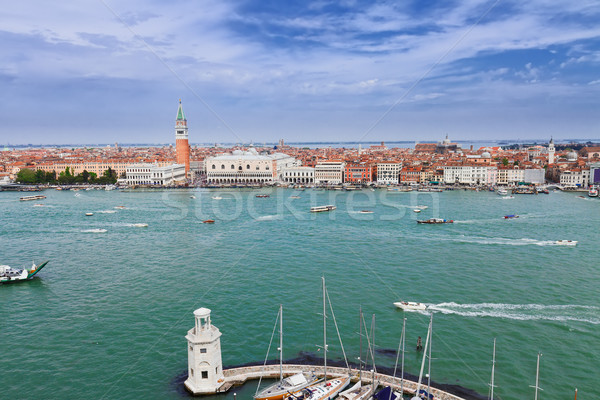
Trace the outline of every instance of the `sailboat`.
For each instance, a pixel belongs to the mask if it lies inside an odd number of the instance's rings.
[[[335,397],[349,385],[350,381],[350,374],[347,376],[327,380],[327,354],[328,348],[326,339],[327,327],[326,321],[327,317],[326,310],[327,295],[324,276],[322,277],[323,293],[323,336],[324,340],[323,344],[324,356],[324,374],[323,379],[318,382],[303,389],[299,393],[289,395],[284,397],[285,400],[328,400]]]
[[[309,378],[304,373],[300,373],[284,378],[283,375],[283,308],[281,304],[280,307],[278,316],[279,322],[279,346],[280,374],[279,381],[259,391],[258,387],[253,399],[258,400],[280,400],[286,395],[292,394],[297,392],[316,381],[316,377]],[[258,386],[260,388],[260,380]]]
[[[375,317],[373,314],[372,331],[372,347],[370,341],[368,347],[373,361],[372,384],[363,386],[362,383],[362,342],[362,329],[364,321],[363,319],[362,310],[360,312],[360,322],[359,320],[360,328],[360,347],[361,347],[359,359],[359,380],[354,386],[340,394],[338,399],[347,400],[363,400],[370,399],[375,389],[375,369],[373,348],[374,346],[374,327]]]

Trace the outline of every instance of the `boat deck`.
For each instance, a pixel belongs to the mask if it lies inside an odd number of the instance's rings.
[[[223,372],[225,378],[223,384],[217,389],[217,393],[222,393],[227,391],[232,387],[244,384],[247,380],[263,378],[268,378],[279,379],[279,364],[269,365],[249,366],[236,368],[224,369]],[[323,375],[323,366],[284,364],[283,367],[284,376],[292,375],[300,372],[304,372],[322,377]],[[399,391],[401,384],[401,378],[377,373],[374,378],[383,385],[390,386],[395,390]],[[436,398],[442,400],[465,400],[457,396],[432,387],[431,392]],[[327,370],[328,379],[332,378],[346,376],[347,372],[347,368],[333,367],[328,367]],[[418,383],[404,379],[404,392],[413,396]],[[363,370],[362,379],[363,384],[371,384],[371,373],[365,373]],[[352,369],[352,382],[358,381],[358,369]],[[422,384],[421,388],[426,390],[427,386]]]

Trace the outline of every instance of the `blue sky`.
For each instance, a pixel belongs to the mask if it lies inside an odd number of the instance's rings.
[[[437,140],[448,134],[455,139],[495,139],[600,138],[600,3],[596,0],[466,1],[399,1],[173,0],[85,0],[72,2],[16,1],[0,10],[0,144],[103,143],[173,143],[178,98],[182,99],[193,143],[215,142],[318,141]]]

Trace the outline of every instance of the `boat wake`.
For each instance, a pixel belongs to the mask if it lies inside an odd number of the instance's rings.
[[[483,237],[459,235],[461,236],[439,236],[431,239],[440,240],[452,241],[460,243],[467,243],[489,245],[498,245],[521,246],[537,245],[538,246],[556,246],[557,242],[553,240],[541,240],[525,238],[516,239],[497,237]]]
[[[490,317],[519,320],[573,321],[589,323],[596,325],[600,324],[600,307],[579,305],[556,305],[522,304],[484,303],[474,304],[460,304],[452,302],[448,302],[428,306],[428,310],[445,314],[452,314],[467,317]]]
[[[105,229],[87,229],[80,232],[85,233],[105,233],[108,231]]]
[[[281,217],[283,216],[275,214],[277,215],[270,215],[260,216],[256,218],[257,221],[261,221],[278,220],[283,218]]]
[[[98,211],[98,213],[105,214],[112,214],[116,213],[116,210],[101,210],[103,211]]]

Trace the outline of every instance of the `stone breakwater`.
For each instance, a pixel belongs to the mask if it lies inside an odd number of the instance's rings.
[[[279,378],[280,368],[278,364],[277,365],[255,366],[250,366],[226,369],[223,371],[224,377],[224,381],[222,385],[218,390],[220,393],[228,391],[231,387],[242,385],[248,380],[263,378]],[[284,364],[283,369],[284,376],[288,376],[301,372],[323,377],[324,371],[324,366]],[[401,385],[401,378],[383,374],[375,373],[375,380],[382,385],[390,386],[395,390],[400,391]],[[462,398],[432,387],[431,392],[437,400],[465,400]],[[349,369],[337,367],[327,367],[327,374],[328,378],[333,378],[347,375]],[[403,386],[404,392],[414,396],[417,386],[417,382],[404,379]],[[367,384],[372,383],[372,373],[363,371],[362,376],[362,383]],[[357,382],[359,378],[359,371],[351,368],[352,382]],[[422,389],[426,389],[427,386],[422,384]]]

